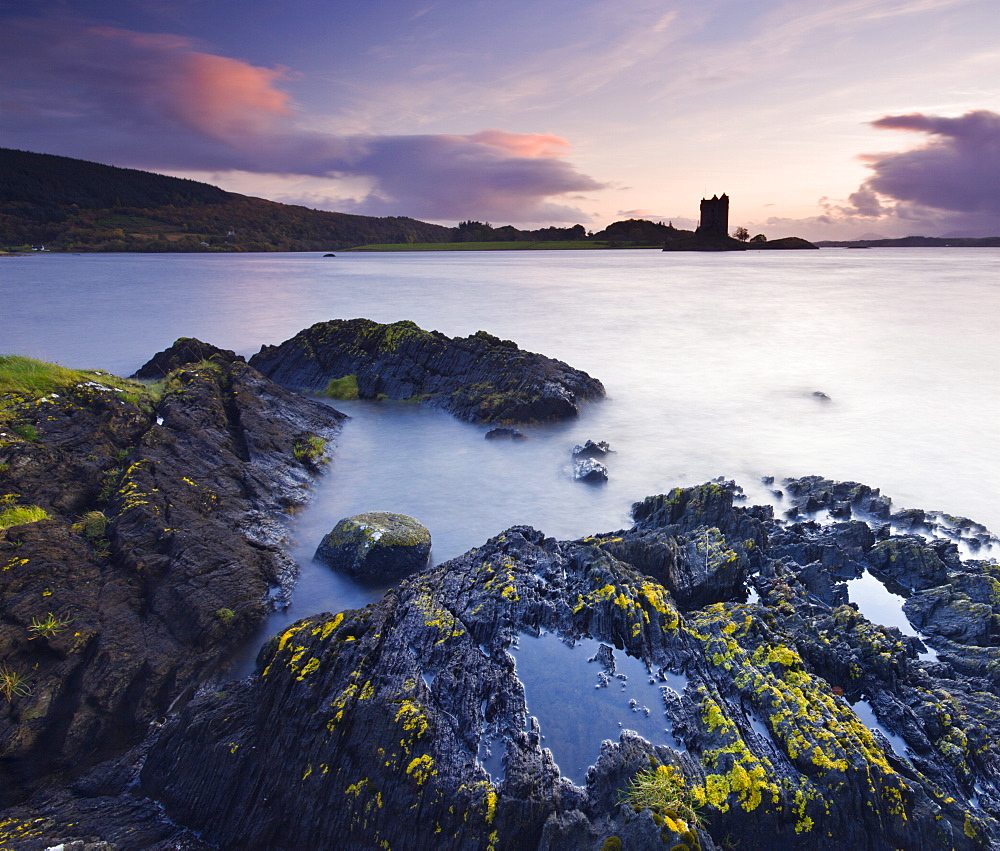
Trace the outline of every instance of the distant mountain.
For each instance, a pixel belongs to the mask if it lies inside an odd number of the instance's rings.
[[[0,148],[0,247],[35,245],[70,251],[298,251],[329,250],[364,244],[450,241],[455,230],[405,217],[373,217],[321,211],[230,193],[209,184],[64,157]]]
[[[941,237],[910,236],[896,239],[867,239],[832,241],[820,241],[815,244],[821,247],[866,248],[875,247],[1000,247],[1000,236],[980,238],[958,237],[947,238]]]

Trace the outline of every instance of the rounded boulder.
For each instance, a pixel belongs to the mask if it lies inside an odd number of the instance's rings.
[[[410,516],[388,512],[369,512],[341,519],[321,542],[315,554],[315,558],[358,579],[370,582],[394,581],[425,567],[429,559],[431,547],[431,534],[421,523]]]

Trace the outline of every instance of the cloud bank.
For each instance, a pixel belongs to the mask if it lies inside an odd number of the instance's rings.
[[[850,205],[844,212],[874,220],[900,220],[912,223],[926,222],[928,226],[985,235],[1000,235],[1000,114],[978,109],[956,118],[920,114],[888,115],[871,122],[873,127],[924,134],[930,138],[921,146],[907,151],[864,156],[873,173],[849,199]]]
[[[375,215],[406,215],[437,220],[487,219],[517,222],[581,221],[590,217],[565,203],[565,198],[604,187],[563,159],[571,146],[566,140],[550,134],[516,133],[491,129],[468,135],[336,135],[304,127],[291,96],[280,87],[294,77],[288,69],[260,67],[198,50],[188,39],[105,27],[77,27],[64,23],[23,20],[9,23],[0,33],[0,145],[160,171],[237,171],[330,179],[362,178],[369,189],[359,197],[343,199],[339,208]]]

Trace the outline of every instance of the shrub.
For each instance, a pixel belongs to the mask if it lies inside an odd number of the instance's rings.
[[[220,608],[215,613],[217,618],[224,624],[228,624],[236,618],[236,613],[232,610],[228,608]]]

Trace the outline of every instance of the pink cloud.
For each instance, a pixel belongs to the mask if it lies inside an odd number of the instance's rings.
[[[374,185],[371,194],[353,203],[355,212],[419,216],[439,220],[471,218],[524,222],[579,221],[588,217],[557,200],[603,187],[563,159],[571,147],[567,140],[549,133],[516,133],[493,128],[469,135],[347,136],[319,133],[302,127],[291,97],[281,86],[292,78],[287,69],[262,67],[196,50],[191,41],[168,34],[137,33],[113,28],[79,28],[66,23],[18,21],[0,31],[0,79],[14,82],[0,88],[0,145],[162,171],[238,171],[318,177],[358,175]]]
[[[520,157],[526,158],[564,156],[572,146],[566,139],[550,134],[521,134],[495,129],[488,129],[464,138],[476,143],[492,146]]]

